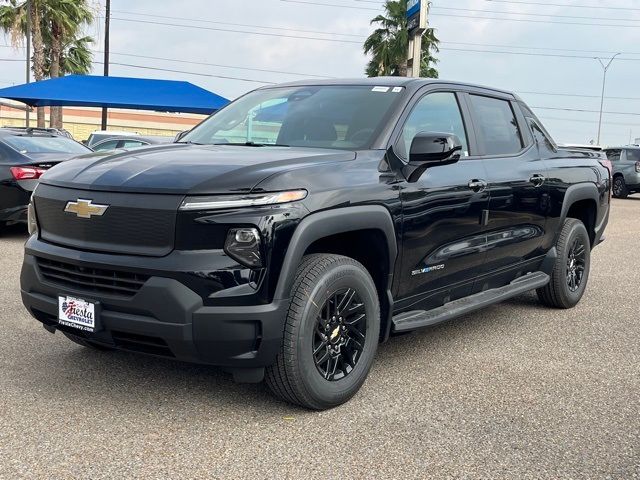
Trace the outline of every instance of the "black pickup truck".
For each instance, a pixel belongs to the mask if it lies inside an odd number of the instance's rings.
[[[393,334],[430,326],[534,289],[545,306],[568,309],[579,303],[588,282],[591,250],[602,241],[609,214],[611,179],[605,156],[597,152],[559,149],[530,109],[512,93],[459,83],[401,78],[301,82],[260,89],[247,94],[198,125],[178,143],[62,163],[45,174],[33,196],[21,283],[23,303],[50,333],[58,330],[78,344],[98,349],[120,349],[224,367],[239,382],[266,382],[279,398],[313,409],[331,408],[346,401],[360,389],[372,365],[377,346]]]

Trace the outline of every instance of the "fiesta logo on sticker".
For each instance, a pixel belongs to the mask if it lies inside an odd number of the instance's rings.
[[[93,313],[86,306],[82,307],[73,300],[69,300],[62,303],[61,307],[67,320],[71,320],[78,323],[85,324],[91,326],[94,324]]]

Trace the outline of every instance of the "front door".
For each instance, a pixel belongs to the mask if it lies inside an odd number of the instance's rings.
[[[402,238],[403,252],[396,307],[400,309],[430,309],[471,293],[473,280],[478,273],[484,258],[485,237],[482,226],[483,211],[488,207],[489,196],[486,187],[486,173],[483,161],[474,155],[471,132],[466,126],[460,103],[462,97],[457,93],[445,91],[432,91],[424,95],[415,105],[406,120],[399,139],[394,148],[401,158],[408,160],[408,154],[413,137],[420,132],[455,133],[463,144],[463,156],[457,163],[429,167],[417,178],[403,183],[401,193],[403,216]]]

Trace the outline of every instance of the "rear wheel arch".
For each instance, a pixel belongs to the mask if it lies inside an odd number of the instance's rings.
[[[598,200],[600,196],[597,187],[593,184],[589,183],[573,185],[568,188],[563,202],[560,225],[563,225],[566,218],[574,218],[582,222],[587,230],[592,248],[595,240],[598,209]],[[561,232],[557,232],[556,239],[560,233]]]

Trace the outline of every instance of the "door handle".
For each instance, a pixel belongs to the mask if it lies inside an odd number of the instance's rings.
[[[480,193],[486,189],[488,185],[486,181],[482,180],[474,179],[469,181],[468,186],[469,189],[476,193]]]
[[[535,186],[533,187],[539,187],[543,185],[546,180],[545,176],[544,176],[540,174],[535,174],[530,178],[530,182]]]

